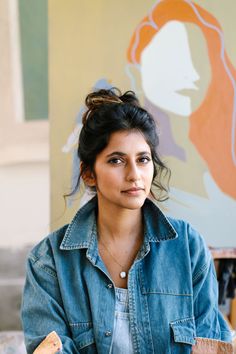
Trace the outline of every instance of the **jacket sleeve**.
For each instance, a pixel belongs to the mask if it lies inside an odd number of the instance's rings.
[[[209,250],[201,236],[194,231],[194,242],[193,240],[194,247],[189,251],[192,252],[191,258],[192,262],[193,286],[193,294],[194,312],[196,328],[196,336],[202,338],[208,338],[228,342],[232,341],[231,333],[229,328],[218,308],[218,284],[213,260]]]
[[[62,349],[59,353],[68,353],[72,354],[79,353],[72,339],[66,317],[64,311],[58,283],[57,275],[52,266],[44,263],[34,255],[32,254],[28,258],[26,280],[24,289],[21,313],[23,328],[25,336],[25,341],[28,354],[32,354],[36,348],[45,338],[50,332],[55,331],[60,337],[62,344]]]

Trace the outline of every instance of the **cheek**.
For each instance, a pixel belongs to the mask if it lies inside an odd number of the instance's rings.
[[[107,187],[108,186],[115,185],[119,179],[119,175],[117,172],[117,171],[101,169],[97,175],[97,184],[101,186],[102,185]]]
[[[152,186],[154,179],[154,170],[150,175],[148,182],[150,190],[152,187]]]
[[[146,170],[146,177],[148,181],[150,181],[151,184],[154,178],[154,168],[153,164],[148,170],[147,172]]]

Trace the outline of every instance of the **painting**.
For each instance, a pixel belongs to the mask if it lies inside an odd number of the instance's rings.
[[[192,1],[184,0],[164,0],[156,2],[147,15],[136,27],[131,38],[127,52],[127,64],[126,71],[129,76],[133,91],[138,92],[143,101],[145,106],[153,115],[157,123],[160,142],[160,153],[172,170],[170,198],[165,207],[168,214],[175,217],[188,220],[205,236],[209,245],[214,245],[216,238],[221,239],[222,246],[232,246],[232,238],[236,233],[236,225],[231,221],[236,219],[236,147],[235,143],[236,123],[236,72],[226,52],[224,34],[218,20],[208,11]],[[195,43],[191,43],[191,31],[197,32],[197,41],[202,41],[201,50],[197,52],[193,50]],[[200,66],[195,64],[202,62],[203,71]]]
[[[226,3],[196,0],[166,0],[138,2],[129,1],[120,9],[112,1],[107,8],[105,0],[100,0],[92,7],[83,3],[83,16],[80,10],[82,2],[74,2],[71,7],[53,1],[49,7],[52,20],[52,34],[60,33],[63,24],[63,36],[53,36],[50,64],[52,94],[50,99],[51,123],[52,139],[51,152],[54,157],[52,164],[52,215],[55,228],[69,221],[79,206],[80,198],[75,197],[69,212],[64,213],[64,201],[62,195],[68,193],[70,185],[74,186],[79,172],[79,163],[76,157],[76,145],[81,125],[81,115],[83,111],[83,101],[87,93],[95,87],[99,88],[115,86],[123,90],[134,90],[143,105],[153,116],[156,121],[160,143],[158,152],[171,171],[169,200],[159,205],[167,215],[189,221],[205,238],[209,246],[218,247],[236,246],[236,227],[234,221],[236,217],[236,148],[235,143],[236,121],[236,90],[235,80],[236,76],[235,27],[235,17],[236,3],[231,0]],[[71,54],[67,59],[64,54],[66,50]],[[58,215],[64,214],[62,218],[57,222]],[[129,13],[127,21],[123,13]],[[61,171],[61,165],[69,167]]]

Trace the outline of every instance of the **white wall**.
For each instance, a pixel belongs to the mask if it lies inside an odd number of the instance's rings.
[[[10,247],[11,248],[17,248],[22,247],[28,244],[33,244],[37,242],[49,233],[49,166],[48,162],[37,163],[27,163],[5,166],[0,167],[0,213],[1,217],[0,230],[0,248]]]

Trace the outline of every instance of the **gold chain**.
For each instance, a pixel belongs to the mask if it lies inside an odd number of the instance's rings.
[[[101,237],[99,240],[100,242],[104,247],[113,259],[121,268],[122,269],[124,269],[124,266],[123,266],[118,262],[110,251],[108,247],[101,241]]]

